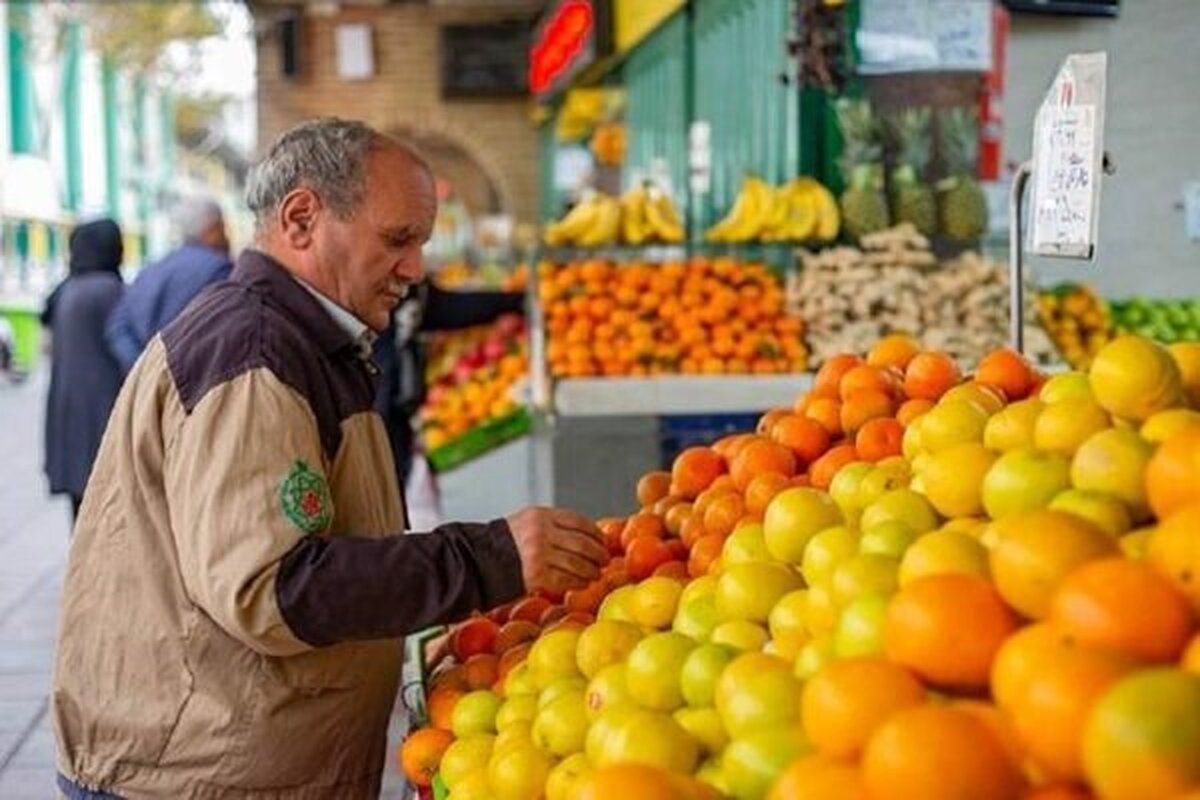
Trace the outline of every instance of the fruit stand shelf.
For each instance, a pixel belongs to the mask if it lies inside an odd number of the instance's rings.
[[[706,414],[764,411],[774,407],[790,407],[797,396],[811,386],[812,375],[805,373],[781,375],[707,376],[666,376],[615,378],[576,378],[557,381],[554,387],[554,410],[562,416],[596,416]]]

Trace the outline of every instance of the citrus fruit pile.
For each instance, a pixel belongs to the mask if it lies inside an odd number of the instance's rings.
[[[683,452],[668,473],[650,473],[638,484],[638,512],[600,523],[614,557],[595,584],[561,598],[526,598],[494,619],[474,617],[454,631],[458,662],[432,678],[431,724],[412,735],[399,754],[410,780],[421,783],[437,770],[454,800],[661,798],[941,800],[1194,798],[1200,796],[1200,375],[1185,354],[1130,335],[1100,349],[1089,370],[1044,377],[1013,351],[995,350],[964,378],[953,361],[899,336],[880,340],[864,358],[847,354],[828,360],[796,407],[764,414],[757,431]]]
[[[507,313],[490,325],[436,335],[431,343],[429,363],[426,370],[429,389],[419,414],[426,448],[432,451],[488,421],[506,416],[518,408],[513,387],[528,374],[527,334],[522,316]]]
[[[612,376],[667,374],[726,374],[803,372],[808,364],[802,322],[784,312],[783,288],[767,266],[724,258],[695,258],[688,262],[617,264],[599,259],[557,265],[544,262],[540,269],[539,297],[545,314],[548,337],[547,360],[553,377]]]

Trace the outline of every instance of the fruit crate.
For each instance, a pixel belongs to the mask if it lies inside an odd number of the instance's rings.
[[[527,409],[522,408],[507,415],[489,421],[469,431],[456,439],[428,452],[427,456],[435,472],[446,472],[462,465],[505,443],[525,435],[532,430],[532,417]]]

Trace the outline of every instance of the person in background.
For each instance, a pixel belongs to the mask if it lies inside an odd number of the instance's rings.
[[[505,313],[520,313],[524,306],[524,294],[519,292],[481,291],[463,292],[442,290],[427,278],[413,289],[393,314],[391,326],[375,341],[373,357],[381,372],[376,394],[375,407],[384,420],[392,447],[398,481],[403,488],[412,472],[416,447],[413,419],[426,397],[425,364],[418,336],[421,332],[448,331],[489,323]]]
[[[119,270],[123,256],[121,231],[112,219],[101,219],[75,227],[69,239],[69,276],[52,292],[41,317],[42,324],[51,331],[51,374],[45,425],[45,467],[51,493],[69,495],[74,515],[78,514],[81,499],[123,377],[121,367],[104,343],[104,325],[125,291]]]
[[[120,363],[124,372],[128,373],[144,349],[157,333],[168,324],[207,286],[227,279],[232,269],[229,243],[220,206],[211,198],[198,197],[185,200],[176,213],[185,242],[162,259],[141,271],[112,315],[106,330],[108,345]]]

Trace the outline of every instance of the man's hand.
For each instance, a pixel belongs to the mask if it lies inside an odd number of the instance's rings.
[[[600,532],[592,522],[573,512],[551,508],[527,507],[506,518],[520,558],[526,591],[531,592],[542,589],[559,592],[583,586],[599,577],[600,569],[610,558],[603,544]]]

